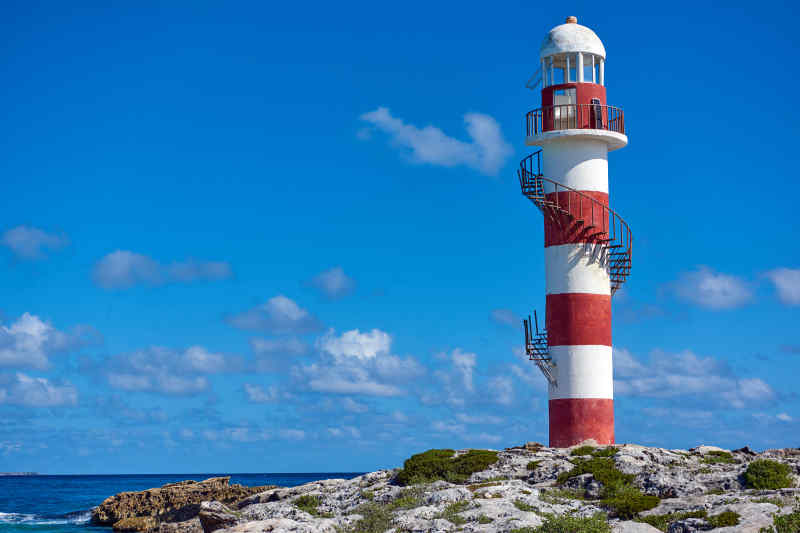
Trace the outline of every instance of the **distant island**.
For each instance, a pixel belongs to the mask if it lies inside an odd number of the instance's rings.
[[[0,476],[36,476],[41,475],[37,472],[0,472]]]

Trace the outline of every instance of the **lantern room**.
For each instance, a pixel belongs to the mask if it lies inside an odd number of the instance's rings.
[[[537,84],[527,86],[532,89],[541,86],[541,108],[530,112],[527,118],[529,145],[541,145],[539,137],[549,132],[565,130],[603,130],[624,135],[624,120],[621,110],[607,105],[605,81],[605,67],[606,51],[602,42],[593,30],[577,23],[577,18],[572,16],[567,18],[565,23],[552,28],[545,37],[540,49],[540,63]],[[613,139],[614,149],[624,145],[624,139]]]

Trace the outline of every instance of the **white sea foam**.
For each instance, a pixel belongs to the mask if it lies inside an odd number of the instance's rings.
[[[91,518],[91,510],[69,513],[61,517],[43,517],[35,514],[15,513],[10,513],[0,512],[0,523],[15,523],[20,524],[43,525],[76,524],[81,524],[89,522]]]

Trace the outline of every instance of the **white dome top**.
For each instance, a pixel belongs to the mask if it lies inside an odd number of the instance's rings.
[[[594,54],[605,59],[606,53],[602,42],[594,32],[590,28],[577,24],[575,17],[568,17],[568,22],[554,27],[546,36],[540,48],[540,60],[548,56],[561,53],[572,52],[585,52]]]

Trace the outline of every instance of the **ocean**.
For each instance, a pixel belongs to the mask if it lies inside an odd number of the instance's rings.
[[[250,486],[269,485],[294,486],[320,479],[343,478],[354,478],[362,473],[273,473],[231,474],[210,473],[204,474],[132,475],[52,475],[30,476],[0,476],[0,533],[17,532],[42,533],[46,532],[77,533],[111,532],[110,528],[90,526],[91,510],[106,498],[120,492],[142,490],[184,480],[200,480],[220,476],[231,476],[231,482]]]

